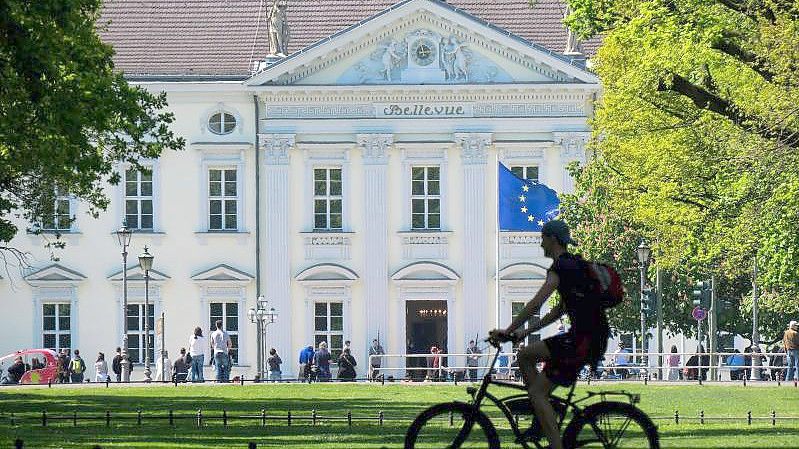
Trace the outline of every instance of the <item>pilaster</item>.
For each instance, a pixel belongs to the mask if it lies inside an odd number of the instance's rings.
[[[576,160],[580,165],[584,165],[587,160],[585,147],[590,137],[590,132],[553,132],[553,140],[556,145],[560,146],[560,163],[562,174],[562,193],[572,193],[574,190],[574,180],[567,170],[567,166]]]

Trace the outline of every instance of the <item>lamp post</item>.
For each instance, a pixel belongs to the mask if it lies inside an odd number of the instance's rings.
[[[248,317],[252,323],[256,324],[257,340],[257,359],[258,367],[257,372],[260,379],[264,381],[265,349],[265,332],[268,325],[276,322],[277,314],[274,307],[267,309],[268,302],[262,295],[257,298],[255,308],[250,308],[247,313]]]
[[[154,256],[149,253],[146,245],[144,248],[144,252],[138,256],[140,266],[144,273],[145,287],[145,306],[144,311],[145,333],[145,366],[144,373],[146,382],[151,382],[150,358],[149,351],[150,347],[149,338],[150,325],[149,327],[149,272],[152,268]],[[163,365],[163,352],[161,355],[161,360]]]
[[[637,248],[637,255],[639,263],[640,275],[640,310],[641,344],[641,355],[643,364],[648,367],[648,361],[643,357],[646,350],[646,319],[644,306],[646,301],[645,296],[646,270],[650,260],[651,253],[651,249],[646,243],[643,239]]]
[[[123,283],[122,322],[122,345],[121,376],[123,382],[130,382],[130,362],[128,354],[127,301],[127,250],[131,240],[132,232],[127,226],[126,220],[123,220],[122,226],[115,232],[119,244],[122,248],[123,270],[122,269]]]

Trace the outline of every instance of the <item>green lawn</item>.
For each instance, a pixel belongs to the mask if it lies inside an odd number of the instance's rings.
[[[446,385],[385,385],[289,384],[283,385],[144,387],[96,387],[39,389],[25,388],[0,388],[0,448],[12,447],[16,438],[24,439],[26,448],[89,448],[96,444],[106,448],[244,448],[253,440],[259,447],[302,448],[364,448],[401,447],[405,430],[415,414],[427,406],[439,402],[466,398],[464,386]],[[646,386],[633,383],[584,387],[579,390],[621,389],[642,394],[641,408],[657,420],[663,447],[687,449],[703,448],[746,449],[799,447],[799,389],[791,387],[689,386]],[[770,420],[747,423],[745,417],[750,409],[754,417],[768,417],[774,409],[777,414],[777,426],[772,426]],[[96,416],[95,421],[80,421],[74,428],[72,420],[51,420],[55,416],[71,416],[75,411],[80,416]],[[281,422],[270,421],[262,428],[259,417],[263,408],[269,416],[282,416]],[[700,409],[709,417],[737,418],[733,420],[707,420],[705,425],[698,424]],[[355,419],[351,428],[345,421],[328,421],[325,417],[346,417],[349,410]],[[195,417],[199,408],[204,414],[203,428],[198,428]],[[308,418],[314,408],[320,418],[315,427]],[[40,421],[43,409],[51,419],[45,428]],[[224,427],[221,418],[224,409],[232,420]],[[140,427],[135,420],[137,409],[141,409],[143,422]],[[106,427],[104,417],[107,411],[111,412],[111,427]],[[295,419],[289,427],[285,418],[290,409]],[[175,422],[171,427],[167,420],[169,410],[173,411]],[[679,410],[681,423],[674,425],[674,410]],[[380,410],[385,418],[382,426],[377,422]],[[241,415],[251,415],[246,421],[233,418]],[[511,441],[503,441],[503,447],[515,447]],[[129,421],[116,420],[121,416],[129,416]],[[16,423],[11,425],[11,412]],[[779,420],[791,416],[798,419]]]

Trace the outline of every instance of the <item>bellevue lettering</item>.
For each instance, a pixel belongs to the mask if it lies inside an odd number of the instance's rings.
[[[387,116],[462,116],[467,114],[463,105],[439,105],[433,106],[420,104],[408,105],[390,104],[383,109],[383,114]]]

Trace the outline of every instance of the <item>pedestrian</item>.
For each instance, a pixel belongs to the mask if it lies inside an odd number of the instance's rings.
[[[310,374],[311,370],[311,366],[313,362],[314,352],[313,346],[309,345],[300,350],[299,359],[298,380],[305,381],[309,379]]]
[[[793,319],[784,333],[783,340],[783,346],[786,352],[787,366],[786,380],[789,381],[794,380],[799,381],[799,323]]]
[[[84,373],[86,369],[86,365],[84,361],[81,357],[79,349],[75,349],[74,354],[74,358],[70,362],[69,366],[70,378],[72,383],[82,383],[84,380]]]
[[[269,380],[275,382],[282,380],[282,373],[281,369],[282,361],[275,348],[271,348],[269,352],[269,357],[267,358],[267,362],[269,373]]]
[[[189,354],[191,358],[191,382],[204,382],[204,369],[205,353],[208,343],[206,339],[203,335],[201,327],[197,326],[194,330],[193,335],[190,336],[189,343]]]
[[[428,379],[434,381],[438,381],[440,377],[441,361],[440,352],[439,348],[435,345],[433,345],[430,350],[430,356],[428,359]]]
[[[376,380],[380,374],[380,370],[382,365],[382,357],[385,353],[383,349],[378,340],[379,339],[374,339],[371,346],[369,348],[369,353],[370,371],[369,378],[372,380]]]
[[[340,356],[338,360],[338,369],[337,378],[340,380],[349,381],[353,381],[357,375],[355,369],[357,365],[355,358],[352,356],[349,348],[345,348]]]
[[[325,341],[319,342],[318,348],[313,357],[313,362],[319,370],[318,375],[318,381],[327,381],[331,379],[330,363],[332,356],[328,349],[328,345]]]
[[[473,382],[477,381],[478,375],[478,370],[480,354],[482,353],[480,349],[476,346],[475,340],[469,340],[466,350],[466,363],[468,370],[469,380]]]
[[[176,358],[172,366],[173,370],[173,374],[171,378],[173,382],[180,382],[182,383],[187,381],[189,371],[192,362],[190,354],[187,354],[186,348],[180,348],[180,357]]]
[[[57,383],[69,383],[69,357],[66,349],[62,348],[58,356],[57,363]]]
[[[785,368],[786,364],[786,359],[784,351],[776,343],[767,351],[771,354],[768,358],[769,362],[768,362],[770,374],[770,379],[774,381],[780,381],[784,379],[786,372]]]
[[[222,320],[217,320],[215,323],[216,330],[211,335],[211,347],[216,374],[216,382],[225,383],[229,381],[230,371],[230,359],[229,352],[232,348],[232,342],[230,337],[227,332],[222,329]]]
[[[172,365],[169,358],[167,350],[162,350],[159,358],[156,362],[156,372],[155,381],[160,382],[170,382],[172,379]]]
[[[726,363],[730,370],[730,380],[742,380],[745,376],[745,360],[743,356],[738,349],[734,349],[734,353],[730,355],[727,359]]]
[[[22,377],[25,373],[26,369],[25,365],[21,356],[16,356],[14,362],[6,371],[6,376],[3,377],[1,384],[18,384]]]
[[[116,382],[121,382],[122,368],[122,363],[121,363],[123,359],[120,347],[116,347],[116,354],[112,361],[112,370],[114,373],[116,378]]]
[[[670,351],[672,353],[667,357],[668,371],[667,380],[671,381],[675,381],[679,380],[679,374],[680,356],[678,353],[678,348],[673,344]]]
[[[95,368],[95,382],[106,382],[109,378],[108,370],[108,366],[103,353],[99,351],[97,359],[94,366]]]
[[[613,364],[615,367],[613,371],[615,376],[619,379],[626,379],[629,373],[628,367],[630,366],[631,360],[631,353],[630,349],[625,347],[624,343],[620,341],[618,344],[618,349],[613,355]]]

